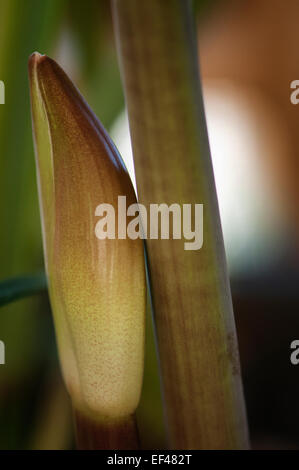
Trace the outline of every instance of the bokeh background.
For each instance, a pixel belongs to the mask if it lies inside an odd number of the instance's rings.
[[[290,101],[290,83],[299,78],[299,2],[293,0],[195,0],[193,4],[207,122],[232,289],[252,447],[259,449],[282,449],[299,448],[299,368],[290,363],[290,343],[299,337],[299,215],[298,140],[299,108]],[[49,55],[59,62],[71,77],[114,139],[134,180],[134,172],[126,112],[116,54],[109,0],[0,0],[0,78],[5,84],[5,104],[0,106],[0,280],[44,271],[31,128],[27,68],[28,56],[35,50]],[[0,338],[6,345],[6,365],[0,365],[0,449],[68,449],[74,446],[70,405],[60,375],[50,309],[46,291],[0,308]],[[149,314],[145,378],[141,405],[138,412],[144,446],[150,448],[163,448],[164,436],[157,367]]]

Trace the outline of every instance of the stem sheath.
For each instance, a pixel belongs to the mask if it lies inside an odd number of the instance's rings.
[[[130,416],[123,419],[122,420],[97,422],[75,410],[75,420],[77,447],[81,450],[135,450],[139,449],[139,439],[135,416],[135,415]]]

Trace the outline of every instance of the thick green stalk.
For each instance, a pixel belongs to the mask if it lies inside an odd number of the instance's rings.
[[[184,240],[147,240],[147,244],[155,320],[169,437],[169,447],[173,449],[243,449],[248,447],[247,430],[235,327],[219,215],[197,67],[196,43],[189,1],[182,0],[153,0],[146,2],[135,0],[112,0],[115,29],[128,109],[139,198],[148,209],[150,203],[203,204],[203,247],[195,251],[184,250]]]

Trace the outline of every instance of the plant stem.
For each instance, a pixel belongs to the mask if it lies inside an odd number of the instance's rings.
[[[16,300],[30,296],[47,290],[47,282],[46,277],[44,273],[40,273],[35,275],[20,277],[4,280],[0,282],[0,307]]]
[[[135,416],[135,415],[127,417],[121,420],[114,421],[106,420],[108,421],[97,422],[75,410],[75,420],[77,447],[82,450],[135,450],[139,449],[139,439]]]
[[[149,211],[150,203],[186,204],[204,204],[203,247],[195,251],[184,249],[185,240],[147,240],[147,246],[158,350],[160,362],[170,449],[239,449],[248,447],[247,429],[235,328],[218,207],[197,67],[196,41],[190,3],[184,0],[153,0],[143,2],[139,0],[112,0],[115,30],[128,110],[139,198]]]

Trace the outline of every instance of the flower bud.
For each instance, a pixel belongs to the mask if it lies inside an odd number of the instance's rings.
[[[90,416],[94,419],[119,419],[133,414],[139,402],[143,371],[144,341],[144,324],[146,292],[143,245],[141,239],[100,239],[96,237],[95,228],[98,219],[95,214],[97,206],[102,203],[110,204],[115,208],[116,220],[118,196],[125,195],[128,204],[136,203],[136,196],[128,173],[114,145],[101,124],[78,91],[60,67],[49,57],[34,53],[30,58],[29,65],[33,126],[45,260],[59,353],[64,379],[75,409],[85,416]]]

